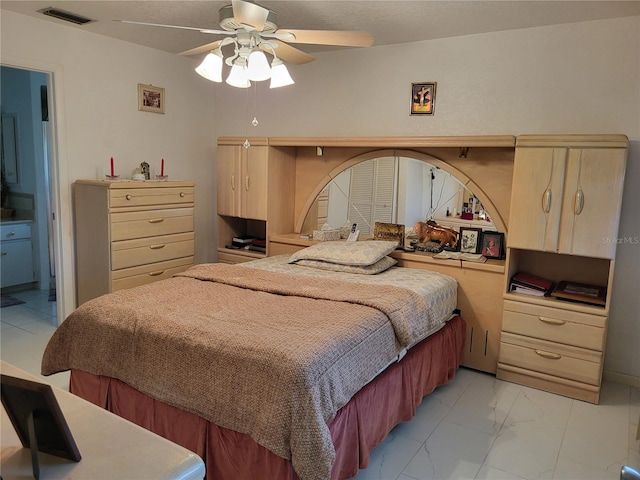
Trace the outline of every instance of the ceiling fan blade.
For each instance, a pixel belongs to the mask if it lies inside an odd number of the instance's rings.
[[[286,62],[299,65],[309,63],[315,60],[316,58],[296,48],[286,44],[286,43],[275,40],[270,40],[267,42],[262,42],[259,46],[262,50],[273,55],[274,50],[276,56]],[[273,51],[269,46],[269,44],[275,46]]]
[[[139,25],[152,26],[187,30],[191,30],[209,34],[220,34],[229,35],[231,32],[221,30],[207,29],[196,27],[179,26],[175,25],[161,24],[142,22],[123,20],[113,20],[123,23]]]
[[[258,31],[262,31],[263,30],[269,14],[269,10],[259,5],[242,0],[232,0],[232,8],[235,21],[239,24],[246,25],[251,27]]]
[[[290,43],[296,43],[345,46],[360,47],[368,47],[373,45],[374,39],[368,32],[346,31],[306,30],[284,29],[278,29],[275,33],[276,37]],[[290,36],[293,35],[292,40]]]
[[[181,51],[178,55],[188,56],[195,55],[211,51],[217,49],[221,45],[223,41],[219,39],[219,41],[214,42],[182,52]]]

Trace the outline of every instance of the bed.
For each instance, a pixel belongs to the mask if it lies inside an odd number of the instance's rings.
[[[349,478],[368,465],[369,453],[397,423],[411,419],[424,395],[453,378],[461,360],[465,329],[463,319],[455,314],[457,285],[453,278],[434,272],[395,267],[389,254],[395,244],[377,241],[345,246],[346,242],[320,244],[290,256],[279,256],[240,265],[200,264],[167,280],[109,294],[83,304],[64,321],[50,340],[43,357],[42,374],[47,375],[71,369],[70,391],[197,452],[206,462],[207,478],[334,479]]]

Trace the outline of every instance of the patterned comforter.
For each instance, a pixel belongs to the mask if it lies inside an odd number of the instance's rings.
[[[47,375],[73,368],[119,379],[151,397],[191,412],[219,425],[250,435],[254,440],[278,455],[290,459],[301,480],[329,479],[334,453],[327,422],[350,398],[404,349],[443,325],[423,297],[410,290],[392,286],[339,281],[331,278],[296,276],[235,265],[205,264],[195,266],[171,279],[106,295],[85,303],[69,316],[55,332],[43,355],[42,374]]]

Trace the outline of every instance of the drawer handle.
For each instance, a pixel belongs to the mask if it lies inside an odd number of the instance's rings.
[[[7,235],[8,237],[15,236],[15,231],[10,231]]]
[[[561,355],[536,349],[535,353],[540,356],[547,359],[557,360],[562,358]]]
[[[542,208],[544,213],[549,213],[551,208],[552,194],[552,193],[551,189],[547,188],[543,194],[542,201]]]
[[[249,191],[249,175],[246,175],[245,180],[245,190],[248,191]]]
[[[538,317],[538,319],[544,323],[552,325],[559,325],[557,326],[564,325],[566,322],[563,320],[553,319],[542,317]]]
[[[582,190],[578,190],[575,194],[574,210],[574,214],[576,215],[580,215],[583,209],[584,205],[584,195]]]
[[[7,251],[2,251],[1,254],[2,256],[6,256],[8,253]]]
[[[150,249],[155,250],[161,249],[165,247],[165,244],[161,244],[163,245],[153,245],[149,246]]]
[[[161,223],[166,219],[162,218],[153,218],[155,219],[150,219],[149,218],[148,223],[154,224],[159,223]]]
[[[235,191],[235,175],[232,174],[231,177],[231,187],[232,191]]]
[[[126,200],[131,200],[132,196],[129,194],[128,194],[125,196]]]
[[[166,270],[162,270],[158,271],[150,272],[147,274],[150,276],[158,276],[162,275],[165,271]]]
[[[186,197],[185,196],[185,193],[184,192],[180,192],[179,196],[182,198]]]

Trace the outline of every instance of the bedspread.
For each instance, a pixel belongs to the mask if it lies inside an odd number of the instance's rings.
[[[279,456],[290,458],[301,480],[328,479],[330,475],[334,452],[327,421],[361,388],[418,336],[424,336],[425,330],[437,330],[441,324],[432,321],[428,306],[420,296],[402,288],[349,283],[330,279],[304,278],[233,265],[208,264],[198,265],[170,279],[106,295],[85,303],[69,316],[55,332],[43,355],[42,374],[47,375],[74,368],[119,379],[148,395],[198,415],[221,426],[247,434]]]

